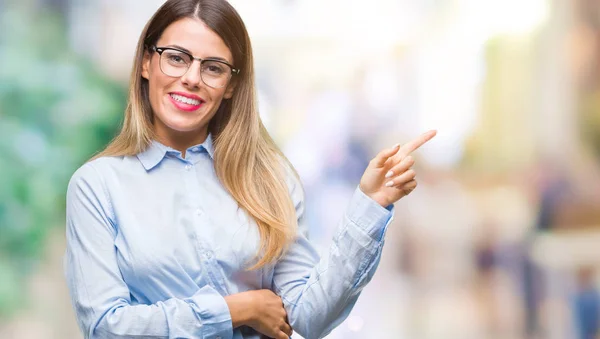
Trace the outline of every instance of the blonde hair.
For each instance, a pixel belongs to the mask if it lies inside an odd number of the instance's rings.
[[[272,139],[262,123],[258,112],[254,81],[253,59],[249,36],[242,20],[230,4],[223,0],[169,0],[159,8],[144,29],[139,40],[130,80],[129,98],[121,131],[105,149],[94,157],[135,155],[145,150],[155,137],[153,126],[153,114],[149,99],[148,81],[141,76],[143,58],[148,46],[154,44],[168,25],[180,19],[188,17],[200,19],[221,37],[232,53],[235,67],[242,69],[233,79],[235,90],[231,99],[224,99],[209,124],[209,132],[213,135],[215,172],[224,187],[257,224],[260,236],[260,246],[255,258],[256,263],[248,270],[258,269],[281,258],[295,237],[297,226],[296,212],[287,185],[287,176],[291,173],[298,178],[297,172]]]

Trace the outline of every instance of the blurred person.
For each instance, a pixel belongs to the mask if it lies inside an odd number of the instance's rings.
[[[502,331],[499,323],[497,311],[499,307],[495,297],[497,292],[495,290],[495,284],[497,280],[498,271],[497,246],[497,238],[498,236],[494,230],[495,226],[492,221],[484,221],[482,228],[482,233],[479,238],[475,241],[474,256],[476,273],[475,285],[482,313],[483,322],[487,333],[496,335]]]
[[[302,185],[293,167],[268,135],[258,115],[251,44],[245,26],[235,9],[224,0],[169,0],[155,13],[142,32],[137,47],[122,131],[105,149],[74,173],[67,189],[65,274],[77,320],[86,338],[257,338],[261,336],[288,338],[294,330],[306,338],[324,337],[347,317],[365,285],[372,279],[380,259],[386,231],[393,214],[393,204],[417,188],[411,153],[437,134],[432,130],[406,144],[384,149],[368,163],[327,253],[321,259],[307,237]]]
[[[508,267],[506,262],[502,262],[508,255],[515,254],[515,248],[509,243],[502,243],[500,232],[502,225],[488,216],[483,219],[479,235],[474,244],[474,257],[476,273],[474,286],[478,297],[479,307],[482,311],[483,325],[490,338],[501,338],[518,336],[519,329],[518,324],[514,323],[517,317],[506,317],[508,313],[513,314],[518,313],[518,306],[513,302],[519,298],[511,287]]]
[[[539,201],[534,226],[523,240],[523,253],[530,253],[537,235],[544,232],[552,231],[556,226],[556,212],[564,201],[570,198],[570,185],[565,174],[565,169],[560,167],[549,157],[542,157],[533,174],[532,183]],[[544,291],[547,284],[543,269],[528,255],[523,255],[522,260],[522,288],[525,313],[525,333],[528,338],[536,338],[543,335],[544,328],[540,323],[540,314],[546,298]]]
[[[578,339],[594,339],[600,334],[599,330],[600,326],[600,294],[595,285],[595,269],[591,267],[585,267],[578,270],[577,275],[577,280],[578,288],[573,300],[573,306],[575,318],[575,323],[577,330]]]

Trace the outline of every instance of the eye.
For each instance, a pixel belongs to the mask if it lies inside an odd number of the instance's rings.
[[[170,55],[169,57],[171,61],[179,63],[184,61],[183,60],[180,56],[176,55]]]
[[[217,66],[212,65],[210,66],[209,66],[208,70],[211,72],[218,73],[222,73],[223,71],[223,69]]]
[[[172,65],[186,65],[190,63],[190,59],[189,56],[184,53],[176,51],[168,50],[166,50],[163,54],[163,58],[165,58],[168,63]]]
[[[203,70],[210,75],[217,76],[225,74],[227,71],[227,66],[221,63],[214,61],[207,61],[204,65]]]

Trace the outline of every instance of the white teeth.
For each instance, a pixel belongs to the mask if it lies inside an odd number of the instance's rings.
[[[188,98],[180,95],[174,94],[170,94],[171,97],[177,101],[191,105],[200,105],[201,102],[198,100]]]

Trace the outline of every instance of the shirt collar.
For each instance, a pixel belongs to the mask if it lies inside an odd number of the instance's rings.
[[[149,171],[160,163],[168,153],[180,155],[182,153],[155,140],[153,140],[146,150],[137,154],[138,158],[146,170]],[[186,151],[186,160],[190,155],[190,153],[200,153],[205,151],[209,154],[210,158],[214,160],[214,153],[212,135],[208,134],[207,138],[203,143],[189,147]]]
[[[212,134],[209,133],[206,139],[201,145],[207,152],[211,158],[212,159],[214,160],[214,149],[213,145]]]

